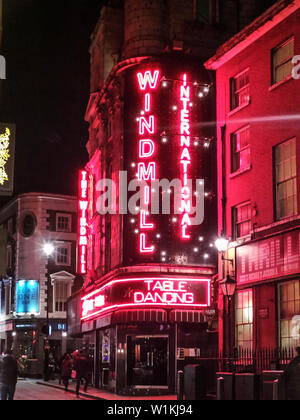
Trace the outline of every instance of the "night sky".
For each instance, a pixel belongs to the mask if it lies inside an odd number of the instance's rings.
[[[86,164],[88,157],[85,147],[88,137],[88,124],[83,120],[89,97],[89,52],[90,36],[99,18],[102,0],[4,0],[3,45],[1,54],[5,56],[7,63],[7,81],[1,81],[2,91],[0,98],[0,122],[16,123],[15,193],[35,191],[69,194],[77,194],[77,186],[78,170]]]

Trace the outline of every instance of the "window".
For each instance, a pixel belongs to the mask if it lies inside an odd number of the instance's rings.
[[[279,220],[296,215],[298,211],[297,200],[297,180],[296,157],[296,138],[288,141],[281,144],[275,148],[275,160],[276,182],[276,212],[277,220]]]
[[[70,266],[71,264],[71,244],[69,243],[61,243],[63,244],[58,244],[55,249],[56,249],[55,257],[55,261],[56,265],[66,266]]]
[[[292,59],[294,56],[294,39],[292,38],[287,41],[283,44],[276,48],[272,52],[272,85],[276,84],[285,79],[292,76],[292,72],[293,66]]]
[[[237,292],[236,301],[236,345],[238,349],[248,350],[252,350],[253,346],[253,293],[251,288],[250,289]]]
[[[246,127],[242,129],[231,135],[231,141],[232,159],[231,157],[232,165],[232,174],[238,171],[242,171],[251,168],[250,155],[250,148],[249,144],[250,132],[250,127]]]
[[[58,213],[56,216],[56,231],[61,232],[71,232],[71,230],[72,216],[69,214],[64,214]]]
[[[198,21],[206,23],[214,24],[219,22],[219,0],[194,0],[194,11],[195,19]]]
[[[249,235],[252,227],[251,216],[252,207],[251,209],[251,203],[246,203],[233,208],[233,231],[234,239],[236,239],[244,237]]]
[[[249,70],[247,70],[233,78],[230,79],[231,102],[230,107],[231,105],[231,110],[241,107],[250,103],[250,95],[249,74]]]
[[[298,281],[294,281],[282,284],[279,286],[280,304],[280,344],[282,349],[292,349],[299,346],[300,330],[300,282]]]
[[[56,281],[54,287],[54,297],[55,303],[54,301],[55,312],[64,312],[67,310],[66,305],[67,301],[71,294],[70,287],[69,283],[65,281]]]

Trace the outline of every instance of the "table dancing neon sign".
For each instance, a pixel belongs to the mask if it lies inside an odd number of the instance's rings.
[[[82,298],[82,310],[81,315],[83,320],[99,316],[104,312],[127,308],[140,307],[157,307],[201,309],[211,306],[211,283],[210,279],[165,278],[131,278],[114,280],[102,287],[88,294]]]

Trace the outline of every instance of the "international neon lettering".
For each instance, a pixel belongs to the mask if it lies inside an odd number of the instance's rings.
[[[139,181],[143,181],[146,183],[143,188],[143,193],[144,201],[142,205],[143,210],[141,210],[139,216],[140,220],[139,245],[139,250],[141,254],[153,254],[155,251],[155,246],[150,244],[147,233],[155,228],[154,224],[149,220],[147,220],[148,214],[144,207],[149,207],[151,203],[149,183],[157,179],[157,163],[153,159],[156,149],[154,138],[153,138],[156,133],[156,117],[152,113],[152,92],[157,89],[159,80],[160,71],[158,70],[153,71],[148,70],[143,73],[139,72],[137,75],[139,89],[143,94],[143,101],[144,109],[142,109],[143,115],[139,117],[139,129],[138,127],[139,142],[138,146],[139,150],[139,159],[137,176]]]
[[[79,184],[79,201],[78,205],[79,215],[79,227],[78,250],[79,253],[78,258],[78,270],[80,274],[87,274],[87,256],[88,236],[87,221],[88,199],[88,175],[87,171],[82,170],[84,171],[80,171]]]
[[[165,278],[133,278],[113,280],[100,288],[88,294],[81,299],[82,303],[82,320],[87,320],[99,316],[104,312],[116,310],[124,308],[153,307],[170,307],[186,309],[188,308],[199,309],[210,307],[211,303],[211,280],[207,278],[205,279],[176,279],[167,277]],[[127,303],[115,303],[111,304],[106,301],[106,289],[119,286],[126,285],[131,288],[136,289],[130,299]],[[206,291],[205,302],[201,302],[197,301],[193,284],[196,288],[198,283],[204,285]]]
[[[188,185],[189,174],[189,170],[191,163],[191,155],[190,151],[191,143],[191,135],[190,112],[189,104],[191,99],[190,87],[188,84],[188,79],[187,74],[183,74],[182,83],[180,87],[180,101],[182,105],[182,109],[180,111],[180,148],[181,146],[179,162],[180,160],[180,170],[183,186],[181,193],[181,206],[180,210],[182,214],[180,229],[181,239],[188,240],[192,237],[189,232],[189,227],[192,225],[190,217],[191,207],[191,191]]]

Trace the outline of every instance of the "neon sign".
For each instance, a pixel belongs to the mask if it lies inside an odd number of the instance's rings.
[[[87,274],[87,253],[88,239],[87,222],[88,214],[87,216],[88,208],[88,175],[87,171],[80,171],[79,186],[79,229],[78,250],[79,254],[78,258],[79,272],[81,274]]]
[[[82,298],[82,320],[90,319],[99,316],[103,313],[109,311],[126,308],[141,307],[157,307],[180,308],[185,309],[190,308],[202,309],[210,306],[211,302],[211,296],[210,279],[163,278],[132,278],[130,279],[121,279],[112,281],[101,288],[88,294]]]
[[[139,118],[139,159],[141,160],[138,164],[138,172],[137,176],[139,181],[144,181],[149,183],[157,179],[157,165],[155,161],[148,161],[152,160],[156,150],[156,146],[153,137],[155,135],[156,127],[156,119],[154,115],[151,115],[152,95],[152,91],[157,89],[159,79],[160,71],[156,70],[153,72],[148,70],[144,73],[138,73],[137,76],[140,91],[144,92],[143,97],[143,107],[142,111],[144,115]],[[140,223],[139,244],[140,254],[153,254],[155,250],[155,246],[149,245],[147,231],[154,229],[154,224],[148,221],[147,218],[149,214],[145,209],[150,205],[150,188],[149,185],[144,186],[143,195],[144,199],[141,207],[143,208],[140,212]]]
[[[180,101],[182,104],[182,108],[180,112],[180,164],[182,181],[181,200],[181,209],[182,214],[181,225],[181,239],[187,240],[191,238],[190,234],[188,233],[188,229],[191,224],[190,214],[191,210],[191,191],[188,185],[189,173],[189,167],[191,164],[191,156],[190,152],[191,142],[191,135],[190,112],[189,105],[191,97],[190,87],[187,82],[187,75],[184,73],[182,85],[180,87]]]
[[[9,150],[10,138],[11,133],[9,128],[5,128],[5,133],[0,135],[0,185],[4,185],[5,181],[8,181],[8,177],[7,173],[5,169],[5,166],[10,156]]]

